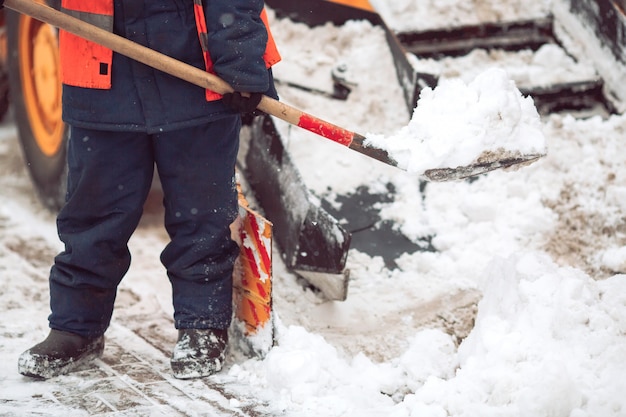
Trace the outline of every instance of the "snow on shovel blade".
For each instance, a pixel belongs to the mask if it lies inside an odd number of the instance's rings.
[[[528,165],[546,154],[546,144],[539,115],[531,97],[523,97],[503,69],[492,68],[479,75],[475,80],[468,84],[459,79],[451,79],[439,84],[435,89],[425,88],[422,92],[409,124],[390,137],[377,134],[358,137],[359,147],[366,152],[377,151],[374,155],[390,161],[398,167],[417,174],[430,181],[445,181],[456,180],[481,174],[497,169]]]

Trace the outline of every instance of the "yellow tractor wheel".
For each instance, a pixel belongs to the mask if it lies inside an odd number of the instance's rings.
[[[61,117],[61,106],[62,86],[60,80],[58,42],[57,30],[51,26],[40,22],[32,18],[12,12],[7,12],[8,67],[11,101],[22,147],[32,179],[45,206],[57,211],[62,204],[65,192],[66,156],[65,144],[67,131]]]

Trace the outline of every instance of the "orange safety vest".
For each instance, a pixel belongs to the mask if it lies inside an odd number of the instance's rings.
[[[64,84],[80,87],[99,89],[111,89],[111,70],[113,51],[110,49],[87,40],[66,31],[59,30],[59,48],[61,64],[61,79]],[[75,17],[111,32],[113,31],[113,0],[86,1],[82,0],[62,0],[62,11]],[[194,0],[194,11],[197,30],[205,62],[206,70],[211,73],[215,73],[208,49],[208,36],[204,11],[200,0]],[[263,57],[267,68],[279,62],[281,58],[270,30],[266,13],[264,9],[260,16],[266,26],[268,37],[265,53]],[[206,97],[208,101],[220,99],[222,95],[206,89]]]

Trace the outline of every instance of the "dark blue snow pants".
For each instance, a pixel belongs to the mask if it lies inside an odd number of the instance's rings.
[[[50,276],[51,313],[49,320],[51,328],[89,336],[102,335],[109,326],[118,285],[130,266],[131,258],[127,244],[141,217],[144,203],[151,187],[154,168],[156,164],[164,194],[165,226],[171,240],[160,255],[173,289],[174,318],[176,328],[228,328],[231,319],[232,271],[239,248],[231,239],[229,226],[236,217],[238,208],[235,174],[235,166],[241,122],[239,115],[222,118],[206,124],[180,130],[155,134],[101,131],[71,127],[68,145],[68,165],[69,169],[67,201],[57,217],[58,233],[66,248],[56,257]]]

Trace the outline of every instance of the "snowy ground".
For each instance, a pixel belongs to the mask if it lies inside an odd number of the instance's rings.
[[[11,116],[0,125],[0,273],[5,283],[0,290],[0,416],[260,415],[283,416],[537,416],[608,417],[626,414],[626,277],[625,223],[626,199],[626,115],[579,120],[567,115],[551,115],[541,119],[549,155],[531,166],[510,172],[495,171],[474,181],[421,184],[414,175],[384,165],[295,128],[279,125],[287,146],[312,191],[331,202],[363,185],[385,196],[390,184],[396,191],[376,205],[383,220],[393,221],[399,231],[417,243],[429,236],[436,251],[407,253],[396,260],[397,268],[387,269],[382,258],[351,251],[347,262],[352,276],[347,301],[329,302],[304,287],[274,255],[274,302],[278,343],[264,360],[246,358],[234,350],[224,373],[199,381],[176,381],[169,375],[168,355],[175,341],[169,285],[158,257],[167,239],[162,227],[158,190],[151,194],[142,223],[130,242],[134,263],[121,287],[104,357],[93,369],[41,383],[16,374],[17,355],[47,334],[47,275],[52,258],[61,247],[55,235],[54,216],[41,208],[34,195],[20,152]],[[391,133],[409,120],[381,34],[364,22],[312,31],[288,22],[273,22],[274,33],[285,59],[276,68],[276,76],[330,90],[330,70],[339,63],[347,64],[357,85],[345,103],[287,88],[280,88],[282,100],[360,133]],[[589,67],[566,71],[560,53],[545,50],[529,62],[551,63],[565,74],[585,74]],[[437,63],[468,77],[486,61],[462,58],[453,63]],[[520,17],[521,6],[478,2],[505,16]],[[511,76],[538,82],[536,66],[517,64]],[[399,16],[415,10],[413,1],[391,2]],[[434,2],[419,13],[443,13],[452,2]],[[508,66],[497,58],[488,65]],[[528,7],[529,15],[546,9]]]

